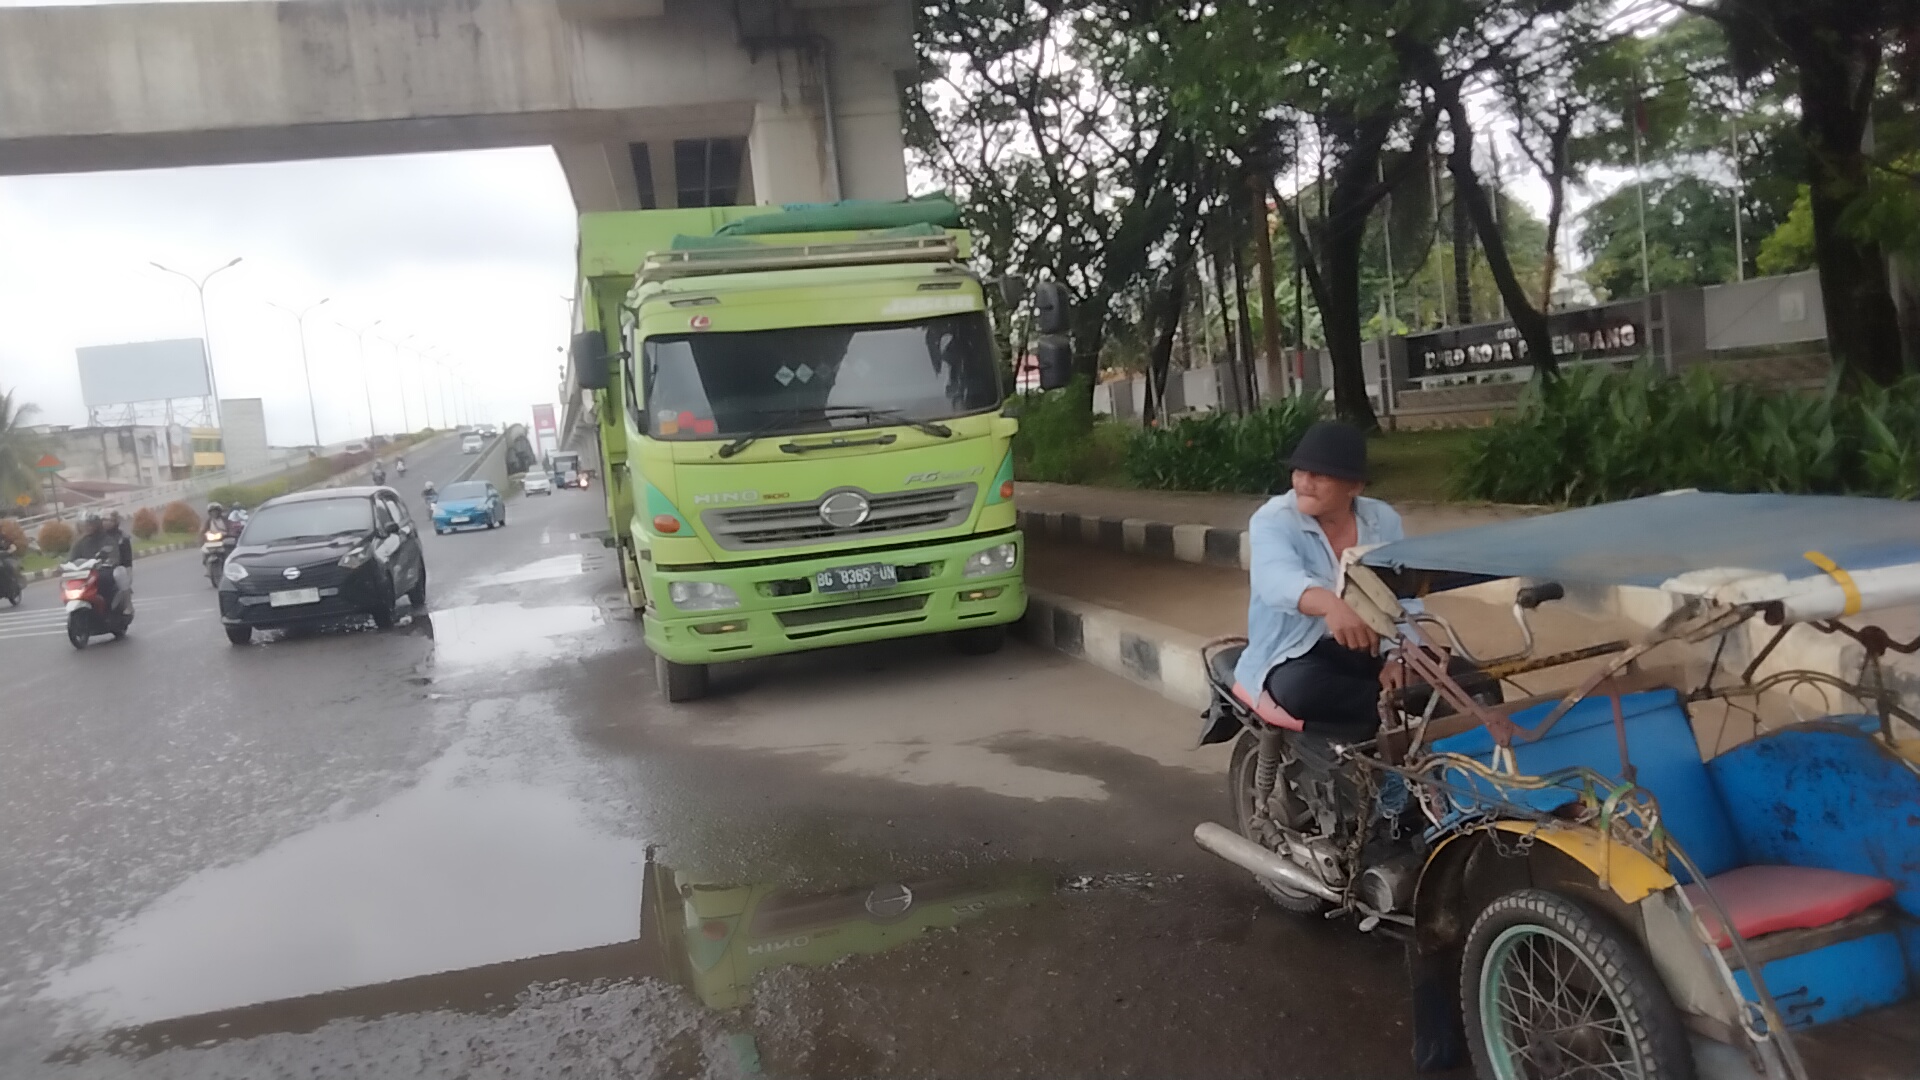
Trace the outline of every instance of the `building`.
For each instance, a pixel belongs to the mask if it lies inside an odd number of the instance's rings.
[[[181,426],[133,425],[74,427],[47,425],[33,429],[43,438],[46,449],[64,463],[61,478],[70,483],[102,483],[138,486],[149,486],[187,478],[194,467],[197,437]]]

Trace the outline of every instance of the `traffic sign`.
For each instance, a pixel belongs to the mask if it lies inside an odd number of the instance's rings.
[[[51,453],[46,453],[36,463],[35,467],[39,472],[50,473],[56,472],[64,468],[64,462]]]

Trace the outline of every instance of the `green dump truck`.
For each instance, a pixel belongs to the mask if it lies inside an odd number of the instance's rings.
[[[1005,398],[982,282],[968,267],[971,243],[949,204],[916,202],[789,209],[750,207],[587,214],[581,219],[581,324],[572,353],[579,384],[594,393],[611,529],[630,603],[642,618],[663,691],[674,702],[702,696],[711,663],[911,635],[946,633],[966,652],[991,652],[1025,610],[1021,536],[1015,523],[1011,444],[1018,423],[1001,409]],[[1043,382],[1063,382],[1071,361],[1058,343],[1042,348]],[[1065,314],[1055,286],[1035,290],[1040,322],[1057,325]]]

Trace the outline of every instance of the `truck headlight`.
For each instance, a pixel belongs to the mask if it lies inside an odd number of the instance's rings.
[[[1013,543],[1004,543],[974,553],[965,560],[963,577],[972,578],[1010,572],[1014,568],[1017,558],[1017,545]]]
[[[740,602],[737,594],[731,587],[719,583],[700,581],[674,581],[669,584],[669,598],[675,607],[684,611],[714,611],[738,607]]]
[[[245,565],[237,560],[229,559],[225,564],[223,575],[228,581],[237,582],[245,580],[249,575]]]

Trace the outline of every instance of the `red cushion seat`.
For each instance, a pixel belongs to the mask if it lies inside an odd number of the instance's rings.
[[[1743,867],[1710,877],[1707,881],[1725,908],[1743,939],[1785,930],[1817,928],[1856,915],[1894,896],[1895,884],[1885,879],[1841,871],[1811,867],[1764,865]],[[1707,930],[1721,948],[1727,947],[1731,940],[1713,909],[1707,903],[1698,885],[1683,886]]]
[[[1244,686],[1236,682],[1233,687],[1233,693],[1242,704],[1253,711],[1255,715],[1270,726],[1296,732],[1304,730],[1304,724],[1279,705],[1269,694],[1263,691],[1256,700],[1250,696]]]

